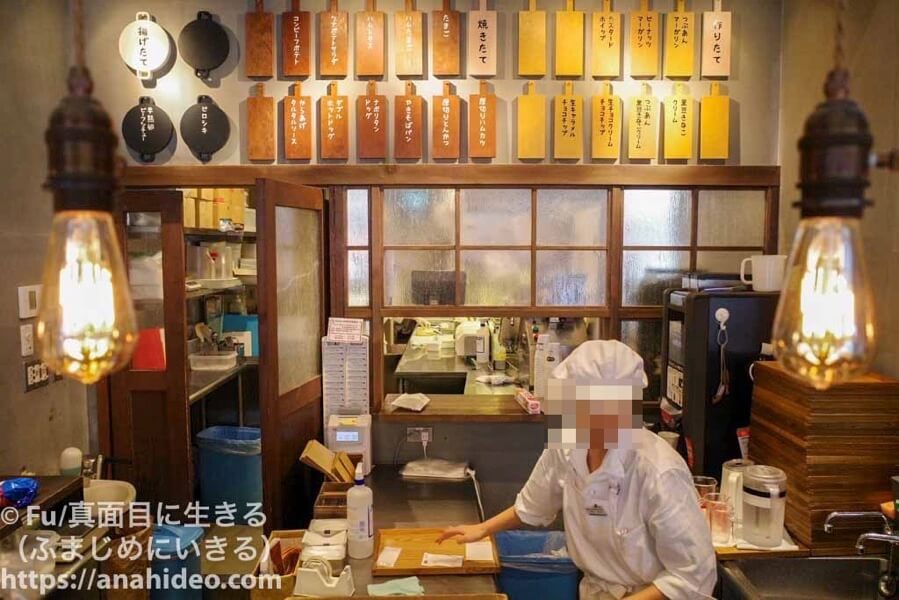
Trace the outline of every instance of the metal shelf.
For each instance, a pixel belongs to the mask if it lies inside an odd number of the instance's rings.
[[[223,232],[215,229],[193,228],[188,228],[184,227],[184,237],[191,239],[196,239],[222,241],[231,241],[254,240],[256,237],[256,232],[239,231]]]

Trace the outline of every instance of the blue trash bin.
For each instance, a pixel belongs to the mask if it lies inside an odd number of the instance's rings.
[[[150,595],[152,600],[202,600],[203,594],[202,587],[195,589],[189,588],[189,582],[192,577],[201,575],[201,559],[203,528],[166,525],[156,525],[153,530],[153,538],[152,545],[154,556],[152,563],[152,571],[161,583],[163,589],[152,589]],[[168,584],[164,583],[167,576]],[[192,546],[196,541],[196,547]]]
[[[235,522],[246,524],[246,516],[253,505],[261,505],[263,497],[262,487],[261,432],[259,428],[225,426],[215,426],[203,430],[197,436],[199,467],[200,501],[204,507],[208,507],[210,516],[216,515],[216,507],[226,503],[236,505]]]
[[[566,548],[564,531],[534,531],[514,530],[496,534],[496,540],[501,566],[501,571],[498,578],[500,591],[508,596],[510,600],[578,600],[579,571],[567,555],[562,557],[551,553]]]

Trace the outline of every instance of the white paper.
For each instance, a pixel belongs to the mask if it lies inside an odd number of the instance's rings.
[[[329,318],[328,325],[328,332],[327,336],[329,340],[334,342],[357,343],[362,342],[363,326],[363,319]]]
[[[377,566],[385,568],[390,568],[394,567],[401,553],[401,549],[396,547],[384,547],[377,560]]]
[[[488,540],[483,540],[478,542],[468,543],[465,546],[465,560],[470,561],[480,561],[493,562],[494,558],[492,543]]]
[[[424,553],[422,560],[422,566],[427,567],[451,567],[455,568],[463,566],[464,558],[460,555],[442,555],[438,554]]]

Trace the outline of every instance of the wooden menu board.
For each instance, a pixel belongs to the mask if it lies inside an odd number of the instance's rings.
[[[356,104],[356,125],[357,159],[386,159],[388,150],[388,101],[386,96],[377,94],[375,81],[368,81],[366,94],[358,98]]]
[[[466,545],[450,540],[438,545],[436,541],[442,530],[438,529],[383,529],[376,532],[374,560],[372,566],[372,575],[376,577],[388,577],[422,575],[445,575],[490,574],[499,572],[500,565],[496,545],[492,538],[486,538],[492,547],[492,559],[485,561],[463,560],[462,566],[456,567],[433,566],[429,567],[422,564],[425,553],[440,555],[466,556]],[[400,554],[391,566],[384,565],[378,560],[383,550],[388,547],[400,549]]]
[[[331,160],[348,160],[349,156],[348,139],[348,97],[337,95],[337,83],[331,83],[328,90],[328,94],[320,99],[319,137],[320,158]]]
[[[468,143],[468,150],[469,158],[496,158],[496,95],[489,92],[487,81],[480,81],[479,86],[479,93],[469,96]]]
[[[584,12],[575,10],[574,5],[574,0],[566,0],[566,10],[556,12],[555,35],[555,76],[560,77],[581,77],[584,72]]]
[[[683,83],[675,83],[673,87],[673,94],[665,99],[664,108],[664,145],[663,154],[665,159],[688,159],[692,157],[694,121],[694,105],[693,100],[689,93],[689,88]]]
[[[275,159],[275,145],[274,130],[275,126],[274,111],[274,97],[265,96],[264,84],[258,82],[255,86],[255,95],[248,97],[247,102],[247,155],[249,160],[262,161],[271,161]]]
[[[546,11],[537,10],[537,0],[529,0],[528,10],[518,12],[518,75],[524,77],[543,77],[546,73]]]
[[[283,123],[284,157],[289,160],[312,160],[312,118],[313,106],[310,96],[302,96],[301,85],[298,81],[294,86],[293,95],[286,96],[283,100]]]
[[[640,0],[640,10],[630,13],[629,47],[631,62],[631,75],[635,77],[657,77],[659,69],[659,52],[661,45],[660,35],[659,12],[649,10],[649,0]]]
[[[461,16],[458,11],[452,10],[450,0],[443,0],[442,9],[431,13],[431,28],[432,66],[435,77],[455,77],[461,75]]]
[[[444,83],[442,95],[433,97],[432,108],[431,157],[435,159],[459,159],[461,152],[461,99],[453,93],[451,84]]]
[[[668,77],[690,77],[694,74],[695,24],[695,17],[694,13],[685,9],[685,0],[675,0],[674,11],[666,15],[664,55],[664,74]]]
[[[714,0],[714,10],[703,13],[702,61],[701,68],[701,76],[706,77],[729,77],[731,70],[731,56],[732,24],[731,13],[722,10],[722,0]]]
[[[366,10],[356,13],[355,18],[355,72],[358,77],[382,77],[385,73],[385,33],[386,21],[385,12],[377,11],[375,0],[366,0]]]
[[[423,155],[423,101],[421,97],[415,94],[415,86],[410,82],[406,82],[405,95],[397,96],[395,100],[394,117],[394,156],[398,159],[421,159]]]
[[[396,47],[395,62],[396,74],[401,77],[406,76],[420,76],[424,74],[423,55],[423,15],[421,11],[416,10],[414,0],[405,0],[405,10],[395,12],[395,43]]]
[[[699,159],[727,159],[729,155],[729,111],[730,97],[720,94],[720,83],[712,82],[710,86],[710,95],[701,98],[700,117],[700,146]]]
[[[621,122],[622,118],[621,99],[613,93],[611,83],[603,81],[601,93],[592,97],[592,118],[591,155],[592,159],[617,160],[620,156]]]
[[[545,158],[546,152],[546,97],[535,92],[535,82],[529,81],[526,85],[526,93],[517,97],[517,155],[520,160],[541,160]]]
[[[497,72],[497,12],[487,9],[487,0],[478,0],[478,8],[469,12],[467,17],[468,21],[468,48],[467,57],[468,75],[476,77],[494,77]]]
[[[291,0],[291,10],[282,14],[281,19],[282,63],[282,75],[286,77],[308,77],[311,72],[311,14],[307,11],[300,11],[300,0]]]
[[[593,77],[601,77],[616,78],[621,75],[621,42],[622,38],[621,21],[621,13],[612,11],[611,0],[603,0],[603,11],[593,12],[592,21],[591,68]]]
[[[652,95],[651,87],[644,82],[641,93],[632,97],[630,103],[628,130],[628,158],[633,159],[657,159],[658,127],[659,111],[657,101]]]
[[[583,97],[573,93],[573,83],[568,81],[563,83],[563,94],[554,97],[553,152],[553,158],[561,160],[574,160],[581,159],[583,155]]]
[[[319,75],[326,78],[336,77],[341,78],[348,74],[348,12],[338,10],[338,0],[329,0],[329,9],[319,13]]]
[[[245,14],[245,42],[244,47],[246,76],[251,77],[269,78],[273,76],[274,50],[274,14],[264,11],[264,0],[255,0],[255,10]]]

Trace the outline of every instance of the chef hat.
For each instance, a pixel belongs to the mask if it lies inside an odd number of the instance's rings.
[[[648,383],[641,356],[622,342],[615,340],[596,340],[582,343],[550,373],[553,379],[573,379],[579,382],[604,384],[629,385],[642,388],[647,387]]]

